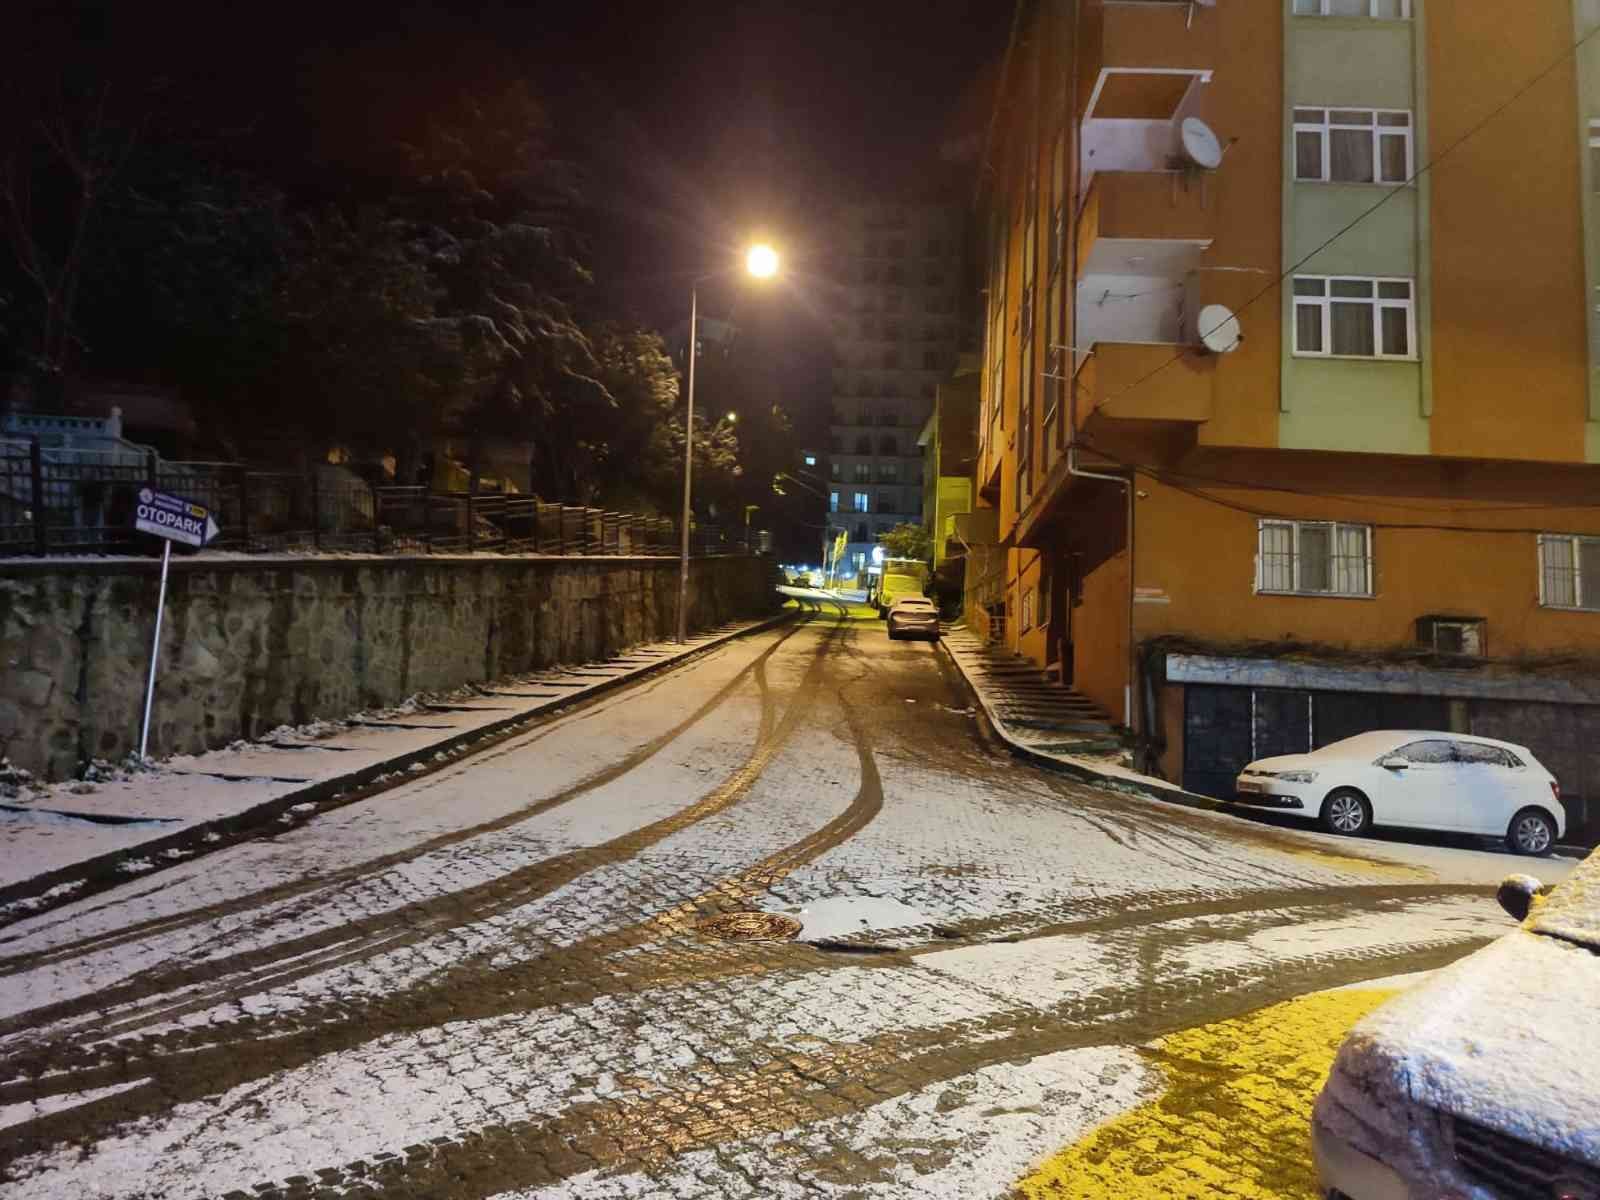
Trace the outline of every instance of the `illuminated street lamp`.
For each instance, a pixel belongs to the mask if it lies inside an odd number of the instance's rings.
[[[689,322],[684,478],[680,555],[680,572],[676,640],[680,643],[686,642],[689,570],[692,482],[692,461],[695,369],[698,347],[698,284],[714,276],[707,275],[697,278],[691,286],[691,317]],[[779,268],[779,257],[775,249],[765,243],[758,243],[747,250],[745,264],[747,273],[755,278],[768,279],[776,275]],[[726,418],[730,423],[737,422],[737,413],[730,412]]]

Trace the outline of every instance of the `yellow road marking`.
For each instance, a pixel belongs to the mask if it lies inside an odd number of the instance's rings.
[[[1163,1095],[1104,1125],[1042,1164],[1018,1185],[1017,1194],[1027,1200],[1064,1200],[1070,1198],[1149,1200],[1318,1200],[1309,1144],[1309,1113],[1349,1027],[1396,991],[1384,988],[1317,993],[1263,1009],[1246,1017],[1207,1025],[1169,1036],[1145,1051],[1166,1077]]]

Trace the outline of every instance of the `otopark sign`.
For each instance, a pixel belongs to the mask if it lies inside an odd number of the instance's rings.
[[[147,680],[147,686],[139,748],[140,759],[146,758],[160,643],[172,543],[176,541],[199,549],[218,537],[220,529],[207,508],[191,501],[146,486],[138,492],[134,523],[135,530],[163,538],[163,551],[156,617]]]
[[[140,490],[135,513],[135,528],[139,531],[199,548],[213,540],[221,532],[208,509],[188,500],[146,487]]]

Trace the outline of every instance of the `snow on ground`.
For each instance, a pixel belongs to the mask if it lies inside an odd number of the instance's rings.
[[[1144,1101],[1158,1086],[1158,1074],[1128,1048],[1099,1047],[1045,1055],[1024,1063],[985,1068],[947,1084],[934,1084],[854,1114],[709,1150],[685,1154],[645,1174],[584,1173],[549,1188],[501,1193],[492,1200],[543,1200],[603,1196],[626,1200],[670,1196],[677,1200],[712,1200],[756,1194],[781,1200],[828,1195],[857,1198],[936,1194],[965,1197],[995,1195],[1037,1158]]]

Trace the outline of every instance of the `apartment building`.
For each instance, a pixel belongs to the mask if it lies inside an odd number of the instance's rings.
[[[958,324],[963,212],[958,205],[907,200],[842,204],[832,222],[831,306],[835,349],[829,463],[829,523],[848,532],[848,544],[838,577],[866,577],[877,536],[899,523],[920,521],[922,486],[919,434],[933,406],[938,382],[952,369],[960,340]]]
[[[995,513],[995,568],[966,582],[968,621],[1061,676],[1137,732],[1143,766],[1196,790],[1223,796],[1242,762],[1382,727],[1450,728],[1527,743],[1558,775],[1576,822],[1600,812],[1600,362],[1596,301],[1600,298],[1600,41],[1596,0],[1527,0],[1516,12],[1450,0],[1022,0],[984,153],[977,198],[986,244],[987,309],[976,493]]]

